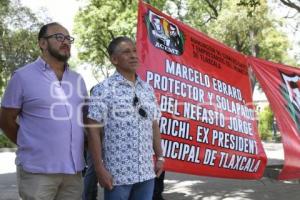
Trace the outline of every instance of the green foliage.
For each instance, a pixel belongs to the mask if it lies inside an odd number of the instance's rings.
[[[19,67],[34,60],[39,54],[39,49],[37,46],[37,34],[39,29],[42,25],[37,18],[28,8],[20,6],[20,2],[17,0],[13,1],[7,0],[0,0],[0,97],[3,92],[3,88],[4,88],[13,71]]]
[[[250,11],[249,14],[252,14],[252,10],[253,12],[258,6],[259,8],[261,0],[240,0],[239,4],[238,5],[246,7],[251,10]],[[298,12],[300,12],[300,2],[299,0],[277,0],[277,4],[278,2],[279,1],[283,4],[283,5],[296,10]]]
[[[240,6],[244,6],[255,7],[260,5],[260,0],[240,0],[238,4],[236,5]]]
[[[184,16],[182,21],[187,24],[194,28],[203,32],[203,33],[207,33],[207,24],[211,21],[218,19],[220,11],[223,9],[223,0],[187,0],[187,10],[185,16]]]
[[[247,8],[248,12],[249,15],[252,16],[256,9],[261,5],[261,1],[264,1],[262,0],[239,0],[239,1],[238,5],[243,7]],[[298,0],[273,0],[273,1],[281,6],[285,6],[291,9],[292,10],[297,11],[295,12],[300,13],[300,1]],[[295,17],[296,17],[296,15],[292,16]]]
[[[260,0],[240,0],[237,5],[240,6],[246,7],[248,11],[248,15],[252,17],[254,12],[255,12],[256,8],[261,5]]]
[[[0,148],[13,148],[17,146],[9,140],[5,135],[1,133],[1,130],[0,133]]]
[[[247,55],[251,55],[275,62],[279,62],[291,65],[295,65],[296,61],[288,57],[288,51],[290,47],[289,41],[286,35],[279,31],[278,27],[282,27],[283,21],[275,20],[269,13],[267,0],[236,0],[165,0],[151,0],[151,5],[195,28],[239,51]],[[127,35],[132,37],[136,34],[137,14],[137,1],[121,0],[104,1],[106,0],[90,0],[89,4],[78,13],[75,19],[75,33],[78,39],[77,46],[79,50],[79,57],[82,61],[90,63],[95,70],[94,74],[97,74],[96,70],[101,70],[103,74],[108,75],[107,69],[111,67],[106,50],[107,45],[113,37],[121,35]],[[248,15],[251,10],[252,14]]]
[[[254,11],[252,16],[250,17],[248,8],[239,6],[239,0],[234,0],[223,2],[223,8],[219,13],[219,17],[215,20],[209,22],[206,26],[206,30],[208,35],[247,55],[250,55],[272,61],[293,65],[297,62],[288,57],[287,51],[291,47],[288,38],[284,33],[279,31],[277,27],[280,27],[282,22],[273,18],[269,13],[267,2],[263,0],[260,1],[260,6]]]
[[[282,138],[281,134],[277,133],[274,137],[273,135],[273,139],[275,142],[279,142],[279,144],[282,140]]]
[[[95,75],[97,70],[101,70],[104,75],[108,76],[108,69],[112,67],[108,59],[108,55],[106,49],[112,38],[122,35],[126,35],[134,39],[136,33],[137,19],[137,11],[138,1],[124,0],[123,1],[117,0],[105,1],[107,0],[91,0],[87,6],[78,12],[75,18],[74,32],[78,39],[76,45],[79,49],[78,53],[79,59],[92,65]],[[152,0],[151,4],[162,8],[165,1],[157,0]]]
[[[264,110],[259,113],[259,126],[258,126],[261,139],[264,140],[270,140],[272,137],[273,126],[274,115],[270,107],[271,106],[268,106],[264,108]]]

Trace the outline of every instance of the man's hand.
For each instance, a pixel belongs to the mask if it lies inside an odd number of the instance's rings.
[[[164,169],[164,161],[158,160],[156,160],[155,169],[156,178],[157,177],[159,177],[163,171]]]
[[[109,190],[112,190],[113,188],[113,178],[111,174],[106,170],[104,166],[102,166],[100,167],[98,168],[100,169],[96,169],[97,178],[100,185],[100,186],[105,188]]]

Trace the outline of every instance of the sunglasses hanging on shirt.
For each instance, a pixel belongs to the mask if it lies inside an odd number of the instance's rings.
[[[147,118],[147,114],[145,110],[143,108],[139,107],[138,111],[139,115],[145,118]],[[140,104],[140,101],[136,94],[135,95],[133,99],[133,106],[136,107],[137,107],[138,104]]]

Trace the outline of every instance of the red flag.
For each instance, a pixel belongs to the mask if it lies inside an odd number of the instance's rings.
[[[284,163],[284,167],[279,175],[278,179],[291,179],[300,178],[300,107],[300,69],[270,62],[254,58],[249,58],[249,62],[259,82],[269,101],[277,121],[282,137],[285,158]]]
[[[235,51],[178,21],[173,19],[147,4],[140,1],[139,8],[137,39],[137,48],[141,64],[138,74],[154,87],[162,114],[160,121],[160,129],[164,154],[166,161],[166,170],[191,174],[241,179],[258,179],[262,176],[266,163],[266,157],[257,133],[257,128],[247,67],[247,60],[245,56]]]

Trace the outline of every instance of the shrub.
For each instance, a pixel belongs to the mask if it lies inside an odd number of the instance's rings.
[[[258,124],[259,132],[260,136],[262,140],[266,140],[268,141],[272,139],[272,133],[273,129],[272,124],[273,126],[274,115],[270,107],[271,106],[268,106],[264,108],[264,110],[259,113],[259,126]]]
[[[0,133],[0,148],[13,148],[17,146],[9,140],[5,135],[1,133],[1,130]]]

